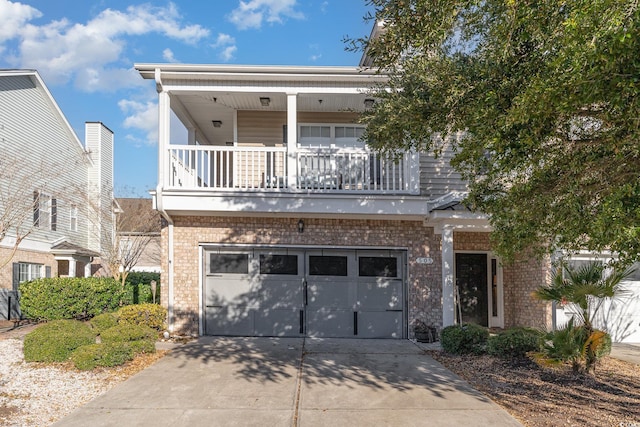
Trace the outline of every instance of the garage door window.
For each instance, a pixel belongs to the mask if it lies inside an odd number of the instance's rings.
[[[397,257],[359,257],[359,277],[398,277]]]
[[[248,274],[249,264],[248,254],[214,254],[210,254],[209,271],[210,274]]]
[[[260,255],[260,274],[296,275],[298,275],[298,255]]]
[[[348,275],[347,266],[347,256],[309,256],[309,275],[314,276],[336,276],[345,277]]]

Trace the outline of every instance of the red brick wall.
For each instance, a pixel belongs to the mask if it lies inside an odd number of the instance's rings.
[[[424,227],[422,221],[396,221],[305,218],[305,233],[297,233],[298,218],[257,218],[201,217],[174,217],[174,303],[175,329],[177,333],[198,334],[199,288],[199,245],[203,243],[218,244],[289,245],[369,247],[408,247],[408,295],[409,321],[419,317],[429,324],[441,325],[442,314],[441,303],[441,267],[440,238],[435,236],[432,228]],[[168,227],[162,229],[162,284],[168,284]],[[435,263],[429,265],[415,263],[416,257],[432,257]],[[168,286],[162,286],[162,302],[166,307],[168,299]]]

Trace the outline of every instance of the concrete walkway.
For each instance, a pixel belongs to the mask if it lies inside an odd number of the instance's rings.
[[[157,363],[117,386],[102,396],[90,402],[56,424],[57,427],[114,426],[319,426],[423,426],[520,426],[518,422],[493,402],[436,362],[410,341],[390,340],[236,338],[235,338],[202,337],[196,341],[177,348]]]
[[[623,343],[613,343],[610,356],[614,358],[638,365],[640,365],[640,343],[627,344]]]

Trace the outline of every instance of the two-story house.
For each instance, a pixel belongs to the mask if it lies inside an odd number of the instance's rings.
[[[552,320],[548,306],[532,299],[530,294],[547,272],[542,263],[530,260],[507,268],[490,252],[488,220],[482,215],[470,212],[459,203],[466,187],[458,174],[449,167],[447,155],[436,158],[427,154],[409,152],[396,160],[374,153],[360,139],[363,129],[357,115],[376,101],[368,94],[373,85],[385,83],[386,77],[360,67],[327,67],[136,64],[143,78],[154,80],[159,94],[159,178],[153,201],[167,223],[163,229],[162,300],[169,310],[171,330],[184,333],[222,335],[271,336],[376,337],[407,338],[414,318],[439,327],[461,320],[499,327],[522,324],[544,325]]]
[[[8,310],[8,297],[14,296],[20,282],[41,277],[58,276],[82,277],[91,275],[101,251],[102,236],[113,231],[113,221],[88,206],[111,209],[113,201],[113,133],[100,122],[85,123],[85,144],[80,141],[71,127],[40,76],[35,70],[0,70],[0,227],[6,234],[0,236],[0,284],[2,299],[0,303],[0,318],[16,317],[15,306]]]
[[[412,338],[411,323],[418,319],[438,328],[460,322],[471,322],[490,327],[530,326],[550,329],[556,325],[562,309],[533,298],[531,292],[548,281],[553,268],[549,260],[523,259],[504,266],[490,248],[490,224],[483,214],[469,211],[462,203],[467,186],[449,164],[452,149],[437,158],[428,153],[409,152],[398,158],[389,158],[370,150],[360,138],[363,131],[357,116],[376,102],[369,89],[388,80],[370,68],[370,58],[365,56],[358,67],[249,66],[220,65],[139,64],[135,66],[144,79],[154,80],[159,96],[159,176],[153,203],[166,221],[162,231],[162,304],[168,307],[171,332],[205,335],[385,338]],[[617,304],[620,313],[607,311],[616,322],[607,322],[616,341],[640,341],[640,320],[628,304]]]

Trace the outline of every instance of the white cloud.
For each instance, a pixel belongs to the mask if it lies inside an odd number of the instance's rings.
[[[220,53],[220,57],[224,62],[228,62],[234,58],[234,55],[237,50],[237,46],[228,46]]]
[[[304,19],[304,13],[295,10],[296,0],[251,0],[247,2],[240,0],[238,7],[231,12],[227,19],[235,25],[238,29],[243,30],[253,28],[257,29],[262,26],[263,21],[270,23],[282,23],[285,18]]]
[[[13,38],[18,34],[20,29],[28,22],[33,19],[41,17],[42,13],[38,10],[30,6],[17,2],[11,2],[7,0],[0,0],[0,17],[2,17],[2,25],[0,25],[0,43]]]
[[[309,59],[314,62],[318,60],[322,57],[322,54],[314,54],[310,56]]]
[[[15,32],[15,38],[20,39],[16,54],[9,56],[14,66],[38,69],[49,84],[62,84],[74,79],[77,87],[85,91],[110,90],[138,85],[141,77],[116,63],[130,63],[124,57],[127,36],[139,36],[155,33],[187,43],[192,44],[209,35],[209,31],[198,25],[182,25],[180,13],[172,2],[167,7],[155,7],[147,4],[129,7],[124,11],[106,9],[85,24],[72,23],[65,19],[38,26],[26,23],[40,14],[36,9],[31,9],[14,14],[13,25],[22,24]],[[20,3],[7,3],[7,0],[0,0],[0,8],[10,5],[13,9]]]
[[[175,57],[173,52],[171,49],[167,48],[163,50],[163,58],[167,61],[172,63],[176,63],[179,62]]]
[[[150,145],[156,145],[158,141],[158,110],[157,103],[153,101],[142,102],[131,100],[123,99],[118,102],[119,109],[127,116],[123,123],[124,128],[142,131],[145,135],[144,143]],[[128,134],[125,138],[134,141],[138,141],[140,139]]]
[[[227,34],[219,33],[217,37],[216,42],[211,45],[212,48],[220,48],[221,50],[218,56],[225,62],[232,60],[237,49],[235,38]]]

